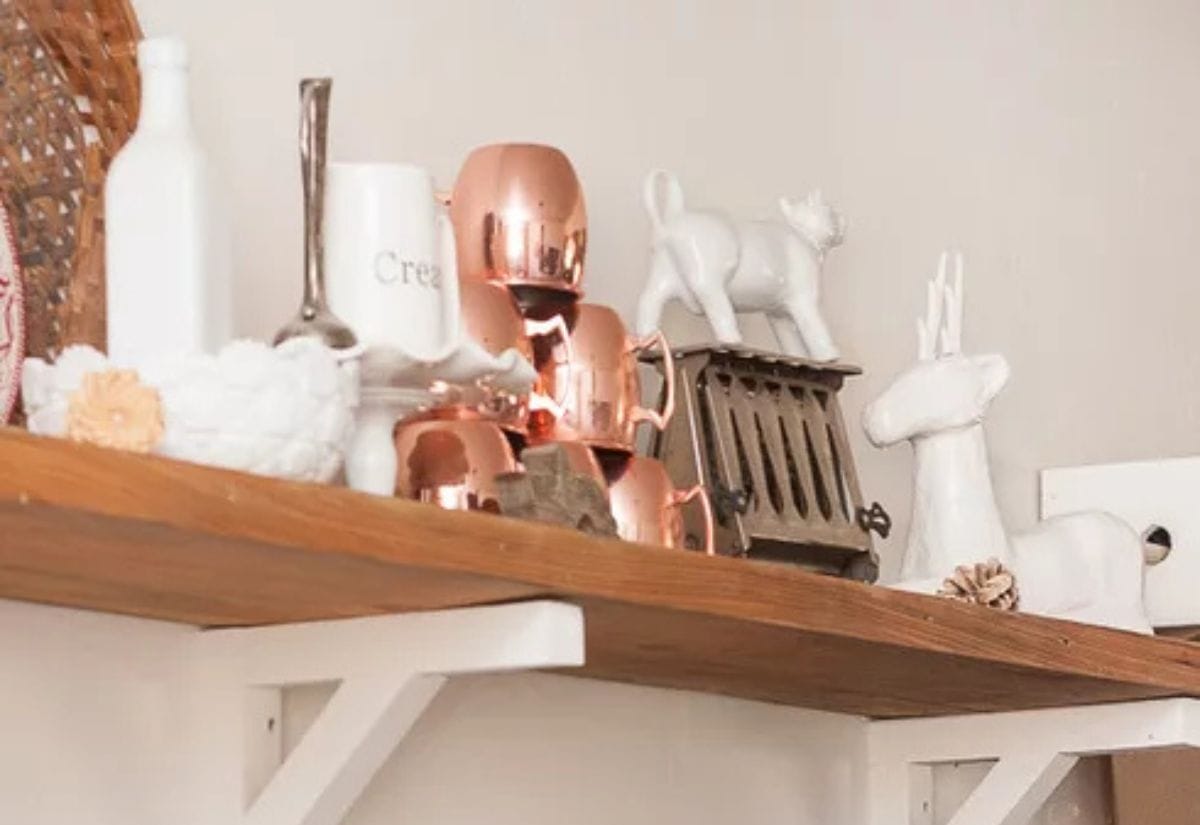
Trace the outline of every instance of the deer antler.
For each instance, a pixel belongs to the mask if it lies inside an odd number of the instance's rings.
[[[926,318],[917,320],[918,346],[918,356],[920,360],[928,360],[960,353],[963,310],[963,257],[961,252],[954,253],[955,272],[952,285],[947,285],[947,273],[951,254],[945,250],[940,256],[937,276],[927,284]]]
[[[952,355],[961,353],[963,314],[963,288],[964,264],[962,252],[954,252],[955,271],[953,284],[944,287],[945,301],[945,314],[942,332],[942,342],[941,351],[943,355]]]
[[[941,327],[944,302],[943,295],[948,254],[944,251],[939,258],[938,274],[935,279],[927,283],[925,317],[917,319],[918,358],[923,361],[933,360],[937,355],[938,333]]]

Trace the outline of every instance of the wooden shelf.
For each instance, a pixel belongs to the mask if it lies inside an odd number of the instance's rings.
[[[595,678],[695,690],[881,718],[1071,705],[1178,695],[1200,696],[1200,646],[1033,617],[998,613],[951,602],[812,575],[795,569],[589,538],[559,529],[486,515],[464,514],[332,488],[290,483],[65,443],[0,428],[0,597],[211,626],[254,625],[557,597],[582,605],[586,613],[588,662],[581,674]]]

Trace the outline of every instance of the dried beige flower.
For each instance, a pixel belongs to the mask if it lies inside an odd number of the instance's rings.
[[[70,439],[106,447],[144,453],[150,452],[161,439],[164,429],[161,401],[157,390],[141,383],[136,372],[131,370],[110,370],[86,374],[79,389],[70,397],[67,416],[67,434]]]

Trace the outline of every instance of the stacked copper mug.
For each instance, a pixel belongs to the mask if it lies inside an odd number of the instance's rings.
[[[628,540],[674,547],[694,546],[712,551],[712,520],[708,498],[702,489],[676,490],[660,461],[634,454],[636,431],[643,422],[662,430],[673,410],[671,353],[661,333],[634,340],[612,308],[582,302],[587,239],[586,210],[581,186],[568,157],[553,147],[529,144],[499,144],[478,148],[468,156],[450,196],[450,214],[456,237],[464,326],[486,348],[496,353],[513,346],[530,358],[540,379],[527,399],[461,391],[452,407],[401,423],[396,430],[401,470],[398,494],[462,508],[489,509],[491,474],[516,467],[516,459],[502,450],[494,435],[503,430],[513,448],[554,443],[567,450],[573,467],[605,481],[620,535]],[[664,408],[655,410],[642,407],[637,353],[653,347],[662,348],[667,385]],[[707,536],[685,538],[680,509],[691,501],[704,508]],[[429,444],[431,431],[444,443],[422,451],[415,448],[422,435]],[[415,486],[410,479],[423,474],[439,483],[424,487]],[[446,437],[446,433],[469,431],[472,439]]]

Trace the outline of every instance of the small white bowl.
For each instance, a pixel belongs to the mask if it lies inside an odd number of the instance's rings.
[[[164,435],[153,450],[156,454],[197,463],[294,480],[329,482],[340,469],[353,424],[353,413],[358,397],[357,362],[340,362],[333,351],[314,338],[296,338],[273,347],[254,341],[237,341],[225,346],[216,356],[198,354],[137,365],[140,382],[157,389],[162,404]],[[103,354],[87,346],[72,346],[52,364],[36,358],[26,359],[21,384],[29,431],[43,435],[66,436],[69,399],[79,389],[86,374],[114,369]]]

